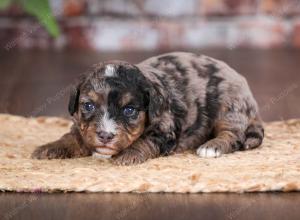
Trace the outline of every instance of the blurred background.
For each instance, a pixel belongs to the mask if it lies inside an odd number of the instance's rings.
[[[23,48],[54,48],[58,49],[67,48],[74,48],[91,49],[103,51],[117,51],[172,50],[176,48],[206,48],[210,47],[231,49],[238,48],[280,48],[287,47],[300,48],[300,6],[300,0],[47,0],[0,0],[4,2],[13,2],[9,4],[2,3],[4,9],[1,13],[0,28],[1,32],[0,39],[3,46],[8,50],[14,47]],[[53,24],[51,14],[54,15],[60,30],[60,35]],[[41,23],[37,23],[29,14],[33,14],[40,18]],[[42,26],[50,27],[50,36]],[[37,10],[31,9],[26,2],[33,2],[31,7]],[[51,38],[51,34],[57,36],[56,40]],[[50,11],[46,10],[48,1]]]
[[[300,93],[300,0],[88,0],[0,0],[0,83],[2,90],[0,94],[0,112],[29,116],[51,115],[67,116],[68,93],[74,79],[93,64],[110,59],[120,59],[135,63],[149,57],[160,53],[179,50],[206,54],[225,61],[247,78],[260,107],[263,118],[267,121],[300,117],[299,97]]]

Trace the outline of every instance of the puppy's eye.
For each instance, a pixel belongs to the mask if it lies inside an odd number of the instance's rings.
[[[131,107],[125,107],[123,111],[123,114],[127,117],[131,117],[136,115],[137,111],[135,108]]]
[[[88,112],[92,112],[95,108],[94,104],[91,102],[88,102],[84,103],[84,109]]]

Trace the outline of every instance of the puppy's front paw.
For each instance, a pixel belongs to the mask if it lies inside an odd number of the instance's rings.
[[[138,150],[129,148],[124,150],[115,156],[113,158],[113,163],[116,165],[134,165],[142,163],[148,158],[145,158]]]
[[[38,147],[32,154],[31,157],[33,159],[62,159],[69,158],[71,157],[70,150],[66,147],[57,146],[49,144]]]
[[[222,149],[222,146],[217,143],[211,142],[210,141],[202,145],[197,149],[196,154],[201,157],[206,158],[215,158],[219,157],[224,153]]]

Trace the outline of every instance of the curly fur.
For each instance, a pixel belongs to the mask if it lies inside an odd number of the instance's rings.
[[[262,142],[264,135],[264,130],[259,115],[258,108],[244,77],[239,74],[223,62],[206,56],[180,52],[174,52],[150,58],[138,64],[134,65],[121,61],[110,61],[97,64],[93,69],[82,76],[71,94],[69,104],[69,111],[74,120],[74,124],[70,132],[57,141],[40,147],[33,153],[33,157],[40,159],[67,158],[87,156],[97,153],[107,156],[111,156],[116,164],[127,165],[141,163],[147,159],[195,148],[197,154],[201,157],[218,157],[226,153],[258,147]],[[114,136],[110,143],[100,142],[99,135],[102,131],[109,132]],[[122,112],[126,106],[133,106],[136,110],[134,117],[125,117]],[[87,102],[92,102],[96,108],[91,112],[86,112],[83,106]]]

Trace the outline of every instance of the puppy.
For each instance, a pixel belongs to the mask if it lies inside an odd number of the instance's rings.
[[[202,157],[216,157],[239,150],[251,149],[259,146],[262,142],[264,135],[264,130],[259,115],[258,108],[244,77],[240,75],[223,62],[206,56],[180,52],[176,52],[162,55],[148,59],[136,65],[121,61],[115,61],[99,63],[90,71],[82,76],[71,94],[69,104],[69,110],[74,122],[70,132],[64,135],[58,140],[39,147],[32,153],[32,158],[42,159],[71,158],[89,156],[93,154],[102,157],[112,157],[113,163],[121,165],[128,165],[141,163],[151,158],[155,158],[161,155],[167,155],[173,152],[179,152],[189,149],[196,149],[196,154]]]

